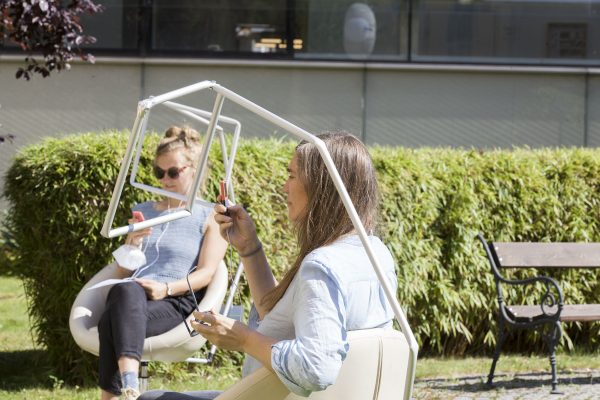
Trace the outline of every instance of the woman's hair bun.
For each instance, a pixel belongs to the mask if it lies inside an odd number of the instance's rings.
[[[180,127],[176,126],[170,126],[165,132],[164,137],[166,138],[170,138],[175,137],[179,135],[182,129]]]
[[[197,131],[192,128],[186,126],[182,127],[174,126],[170,126],[166,131],[164,137],[167,138],[171,138],[175,139],[180,140],[187,144],[188,142],[193,143],[200,143],[200,135]]]

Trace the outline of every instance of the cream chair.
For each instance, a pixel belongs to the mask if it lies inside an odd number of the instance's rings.
[[[375,400],[402,399],[405,395],[410,362],[410,347],[403,333],[395,330],[371,329],[347,332],[350,347],[347,357],[344,361],[335,384],[320,392],[313,392],[307,399],[320,400]],[[306,398],[291,393],[274,373],[264,368],[262,368],[244,378],[220,395],[216,400],[298,400]]]
[[[349,399],[388,398],[388,385],[393,385],[394,398],[410,399],[414,381],[418,351],[418,345],[405,315],[396,297],[396,293],[388,282],[368,238],[367,232],[364,227],[325,144],[321,139],[264,108],[213,81],[203,81],[142,100],[138,103],[137,114],[129,139],[101,232],[102,236],[109,238],[127,234],[131,229],[130,225],[112,229],[112,227],[120,199],[136,149],[136,144],[141,148],[151,110],[155,106],[166,105],[190,117],[202,116],[207,125],[206,136],[202,152],[198,157],[198,170],[193,187],[186,199],[172,193],[141,185],[134,178],[137,167],[137,160],[133,166],[130,181],[133,186],[159,194],[187,201],[185,210],[168,216],[169,220],[186,217],[191,214],[194,204],[193,197],[199,187],[200,178],[208,169],[208,157],[211,145],[217,134],[219,122],[228,122],[237,127],[234,136],[234,143],[239,132],[239,123],[220,114],[227,99],[275,125],[299,139],[304,140],[316,146],[356,231],[359,235],[402,332],[397,334],[400,345],[391,358],[383,354],[382,347],[389,341],[383,338],[372,345],[373,349],[365,352],[377,351],[377,364],[370,364],[369,368],[375,368],[378,372],[372,392],[372,397],[355,397],[361,386],[358,381],[352,380],[353,372],[348,372],[350,377],[334,386],[348,387],[345,389],[331,389],[334,393],[331,398]],[[266,392],[260,392],[259,399],[277,399],[275,389],[277,382],[266,378],[261,378],[260,371],[255,375],[246,378],[228,392],[232,397],[221,397],[222,399],[235,398],[236,389],[245,395],[237,398],[251,399],[246,393],[246,386],[249,392],[254,392],[254,385],[261,387],[275,385]],[[214,93],[213,113],[209,113],[181,104],[173,103],[172,100],[204,90]],[[232,146],[228,160],[222,139],[223,160],[227,168],[225,181],[230,185],[230,179],[236,147]],[[133,224],[134,231],[167,222],[166,219],[155,219]],[[359,358],[355,367],[352,362],[345,362],[346,368],[350,371],[359,371],[361,378],[368,369]],[[338,395],[335,390],[344,390],[344,394]],[[288,398],[284,390],[281,399]],[[229,198],[235,203],[232,191]]]
[[[87,288],[107,279],[115,278],[117,265],[113,262],[94,275],[90,281],[83,287],[76,298],[71,310],[69,321],[70,330],[75,341],[82,349],[96,355],[99,353],[98,322],[105,308],[106,299],[110,286],[106,286],[87,291]],[[147,361],[184,361],[204,345],[206,339],[199,334],[191,338],[183,321],[178,326],[162,334],[145,339],[142,360]],[[199,305],[199,309],[203,311],[220,308],[227,290],[228,276],[225,263],[221,262]]]

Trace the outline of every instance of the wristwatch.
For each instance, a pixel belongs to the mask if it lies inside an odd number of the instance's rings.
[[[166,288],[166,293],[168,297],[169,295],[169,297],[173,295],[173,291],[172,289],[167,282],[165,282]]]

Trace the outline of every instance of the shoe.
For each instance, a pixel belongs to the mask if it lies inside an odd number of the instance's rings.
[[[127,388],[123,388],[121,394],[123,399],[126,400],[135,400],[140,396],[140,392],[137,389],[128,387]]]

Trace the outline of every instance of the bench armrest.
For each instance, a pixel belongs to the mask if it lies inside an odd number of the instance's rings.
[[[564,298],[562,290],[557,281],[551,277],[543,276],[539,276],[530,278],[514,280],[507,279],[501,274],[499,269],[500,263],[496,253],[489,245],[481,233],[476,236],[482,244],[494,275],[495,279],[500,310],[504,318],[508,320],[514,320],[507,313],[506,307],[504,304],[504,300],[500,283],[511,285],[528,285],[542,282],[546,289],[545,293],[542,295],[540,305],[542,315],[548,318],[555,319],[559,319],[564,303]],[[549,309],[556,307],[556,310]]]
[[[517,280],[511,280],[501,277],[497,278],[501,282],[510,285],[520,285],[524,286],[540,282],[543,283],[546,289],[542,296],[539,304],[542,314],[546,317],[554,319],[559,319],[563,308],[564,299],[562,290],[557,281],[551,277],[543,276],[538,276],[530,278]],[[506,313],[505,307],[500,307],[504,317],[508,319],[512,319]],[[503,303],[503,299],[501,299],[501,293],[499,290],[499,301],[501,305]]]

